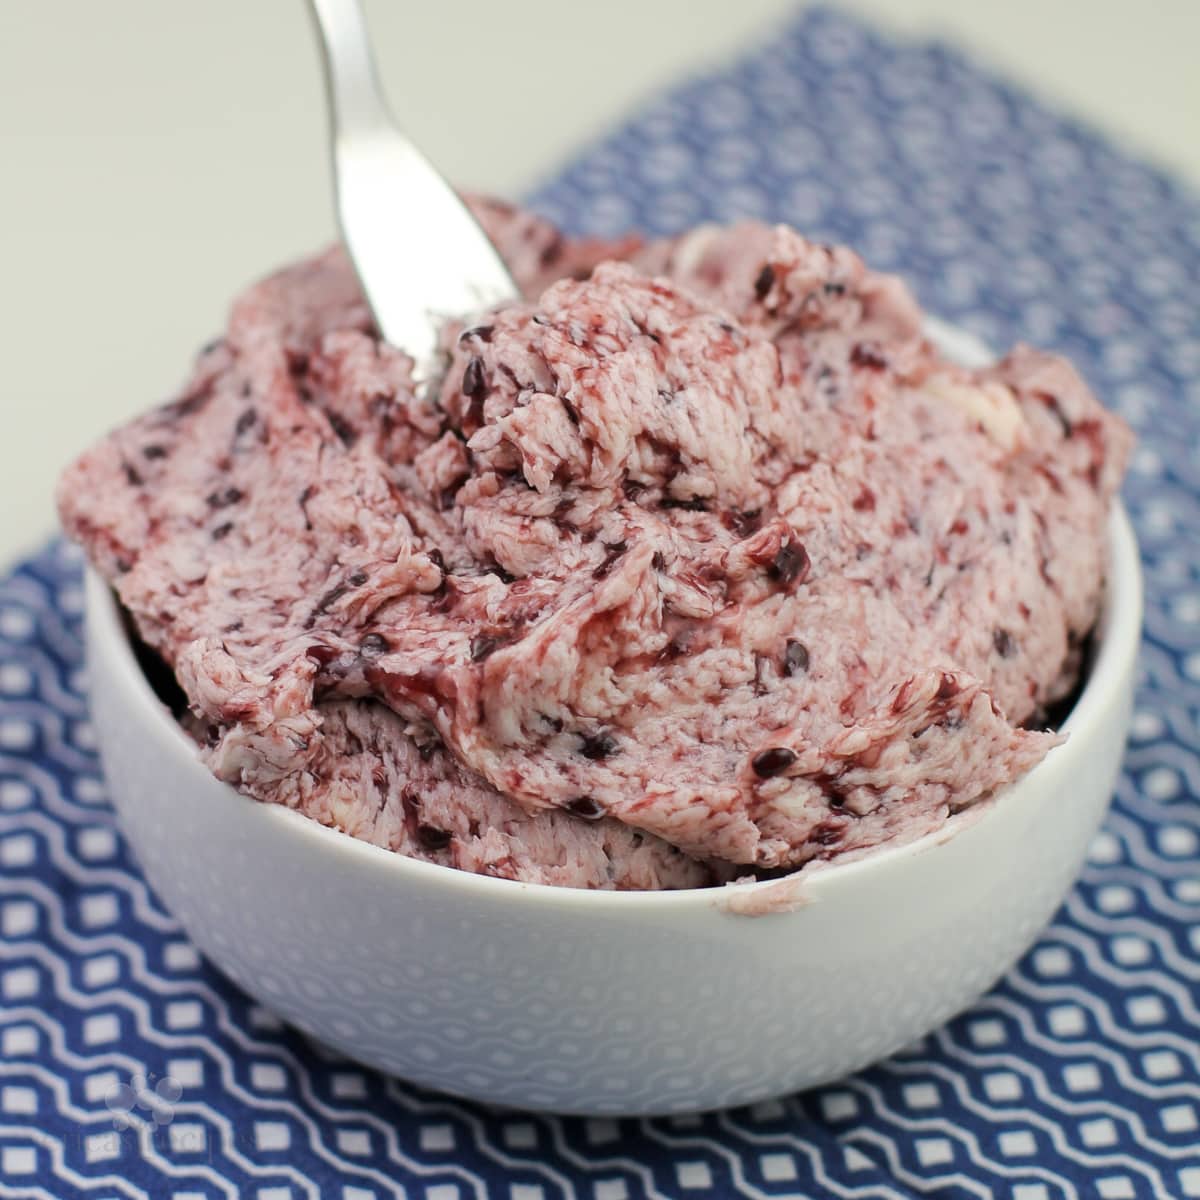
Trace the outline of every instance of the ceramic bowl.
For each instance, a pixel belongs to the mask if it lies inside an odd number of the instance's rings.
[[[151,883],[205,955],[247,992],[294,1025],[356,1060],[428,1087],[482,1101],[562,1113],[623,1114],[682,1112],[750,1102],[831,1081],[892,1053],[970,1005],[1031,945],[1070,888],[1109,802],[1127,731],[1142,621],[1138,551],[1126,515],[1117,507],[1108,528],[1108,589],[1086,686],[1066,723],[1067,741],[1006,791],[919,841],[776,881],[665,893],[586,892],[477,876],[403,857],[329,829],[286,809],[249,800],[210,775],[139,669],[113,593],[94,571],[87,578],[87,629],[93,716],[108,782],[121,824]],[[979,359],[978,344],[937,326],[935,336],[956,358]]]

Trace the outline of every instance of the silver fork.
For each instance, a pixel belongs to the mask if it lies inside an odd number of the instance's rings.
[[[338,217],[345,245],[384,339],[414,357],[418,379],[429,377],[435,358],[439,326],[449,316],[464,316],[518,295],[518,289],[495,248],[458,196],[395,124],[384,100],[373,62],[367,28],[358,0],[309,0],[323,53]]]

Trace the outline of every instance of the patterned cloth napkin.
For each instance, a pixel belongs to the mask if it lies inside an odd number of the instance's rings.
[[[720,1114],[665,1120],[580,1120],[506,1113],[446,1100],[331,1057],[279,1023],[205,965],[145,884],[115,828],[93,747],[81,670],[79,560],[61,543],[15,568],[0,587],[0,1195],[56,1197],[368,1197],[623,1200],[644,1196],[969,1197],[1200,1197],[1200,235],[1200,204],[1176,184],[979,70],[943,45],[896,45],[841,14],[810,10],[760,52],[657,101],[536,195],[538,206],[572,230],[607,233],[633,226],[658,232],[748,215],[789,221],[813,237],[853,243],[874,266],[904,272],[928,307],[1003,347],[1018,337],[1064,350],[1141,435],[1126,494],[1138,528],[1148,577],[1147,639],[1133,736],[1112,816],[1094,844],[1083,878],[1035,949],[968,1014],[877,1068],[816,1092]]]

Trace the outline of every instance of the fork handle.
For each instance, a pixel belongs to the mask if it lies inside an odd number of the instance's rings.
[[[378,81],[359,0],[309,0],[325,61],[337,211],[344,244],[379,328],[386,340],[412,356],[416,378],[429,381],[443,363],[440,351],[441,330],[448,319],[461,318],[520,294],[505,264],[463,201],[393,122]]]
[[[338,131],[365,131],[391,125],[391,117],[384,98],[370,45],[368,30],[359,0],[309,0],[310,10],[319,28],[321,53],[331,116]]]

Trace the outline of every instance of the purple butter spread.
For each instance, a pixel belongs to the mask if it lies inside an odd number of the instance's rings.
[[[540,219],[489,201],[474,203],[526,297],[445,334],[445,372],[426,395],[414,390],[407,356],[379,340],[348,263],[337,249],[286,269],[247,291],[175,400],[109,435],[66,470],[58,491],[61,517],[184,689],[203,761],[239,790],[407,855],[484,874],[567,886],[636,889],[695,887],[915,838],[1020,777],[1060,739],[1040,728],[1047,708],[1071,692],[1103,592],[1106,518],[1131,440],[1066,361],[1022,346],[985,370],[952,365],[923,336],[919,308],[896,279],[870,272],[850,250],[813,244],[786,227],[704,228],[665,243],[568,241]]]

